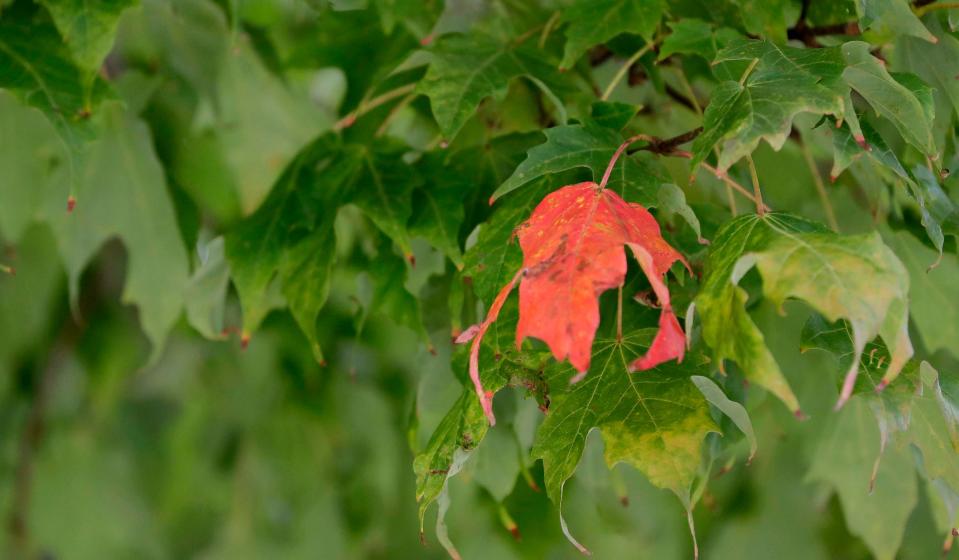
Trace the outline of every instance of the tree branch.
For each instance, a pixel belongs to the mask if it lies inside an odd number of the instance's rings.
[[[701,126],[676,136],[664,139],[651,136],[645,138],[647,145],[631,149],[627,153],[632,154],[638,151],[648,151],[660,155],[673,155],[677,148],[682,145],[692,141],[703,132],[703,127]]]

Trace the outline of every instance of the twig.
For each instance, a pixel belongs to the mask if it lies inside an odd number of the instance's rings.
[[[559,20],[561,14],[560,11],[555,11],[547,21],[543,29],[537,46],[541,49],[544,48],[547,39],[549,35]]]
[[[390,111],[374,134],[374,137],[379,137],[386,133],[390,125],[395,119],[403,108],[407,106],[415,99],[416,95],[415,93],[410,93],[394,106],[390,110]]]
[[[638,151],[648,151],[660,155],[674,155],[675,150],[680,146],[693,140],[702,133],[703,128],[701,126],[676,136],[665,139],[647,135],[638,135],[635,141],[646,141],[647,145],[630,150],[626,153],[632,154]]]
[[[627,60],[619,69],[606,89],[601,97],[601,100],[607,100],[615,88],[627,73],[630,67],[640,59],[644,55],[652,50],[657,44],[660,39],[656,39],[647,43]]]
[[[921,6],[915,7],[915,13],[917,17],[921,17],[927,13],[935,10],[946,9],[959,9],[959,2],[942,2],[940,3],[928,4]]]
[[[763,201],[758,176],[754,162],[751,155],[747,155],[746,158],[749,170],[754,193],[754,201],[756,205],[757,214],[761,216],[765,215],[766,211],[765,203],[764,205]]]
[[[364,101],[353,111],[335,123],[332,128],[335,131],[339,131],[353,125],[358,118],[372,110],[394,99],[407,95],[414,91],[416,84],[412,83],[394,89],[386,92],[368,101]]]
[[[716,177],[728,185],[734,190],[760,207],[766,212],[771,211],[771,209],[761,200],[757,200],[752,192],[751,193],[737,182],[731,178],[726,173],[722,173],[717,169],[704,162],[700,164],[700,166],[710,172]],[[691,157],[691,153],[689,156],[682,156],[685,157]]]
[[[692,109],[702,118],[704,114],[702,107],[699,103],[691,84],[686,77],[685,73],[681,67],[677,67],[677,75],[682,86],[685,91],[687,97],[692,106]],[[667,87],[667,92],[669,91]]]
[[[798,142],[800,146],[801,151],[809,169],[826,215],[827,221],[833,231],[839,232],[839,227],[832,205],[830,201],[822,178],[810,149],[804,139],[800,138]]]
[[[75,336],[75,326],[71,323],[67,323],[60,335],[37,382],[33,399],[18,447],[18,456],[16,465],[11,509],[9,514],[8,527],[11,548],[14,552],[13,558],[27,558],[30,544],[30,533],[28,524],[33,476],[34,458],[44,436],[46,425],[46,411],[56,376],[66,358],[69,343]]]
[[[612,156],[599,185],[600,190],[605,189],[612,171],[619,157],[620,157],[630,144],[640,141],[645,141],[651,143],[658,141],[655,137],[644,134],[638,134],[626,139],[617,149]]]

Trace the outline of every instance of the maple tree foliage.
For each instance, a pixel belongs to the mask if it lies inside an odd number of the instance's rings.
[[[14,558],[573,558],[577,557],[851,559],[959,558],[959,172],[959,5],[943,0],[174,0],[0,0],[0,476],[0,556]]]

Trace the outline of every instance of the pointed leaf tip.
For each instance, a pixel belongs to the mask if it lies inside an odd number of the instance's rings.
[[[73,195],[69,195],[67,201],[67,211],[68,213],[72,213],[76,205],[76,200],[74,196]]]
[[[249,345],[251,337],[250,333],[244,330],[241,334],[240,343],[242,350],[246,350]]]

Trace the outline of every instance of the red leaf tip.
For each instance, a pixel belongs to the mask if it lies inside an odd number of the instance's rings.
[[[435,37],[431,34],[422,37],[419,42],[421,46],[425,47],[430,45],[433,41]]]
[[[76,200],[74,196],[73,195],[69,195],[67,201],[67,211],[68,213],[72,213],[76,205]]]
[[[875,389],[876,394],[877,393],[881,392],[888,386],[889,382],[887,379],[882,379],[877,385]]]
[[[240,343],[242,350],[246,350],[249,345],[251,337],[250,333],[244,330],[241,334]]]
[[[795,417],[798,421],[804,421],[808,420],[808,416],[800,409],[796,409],[793,413]]]

